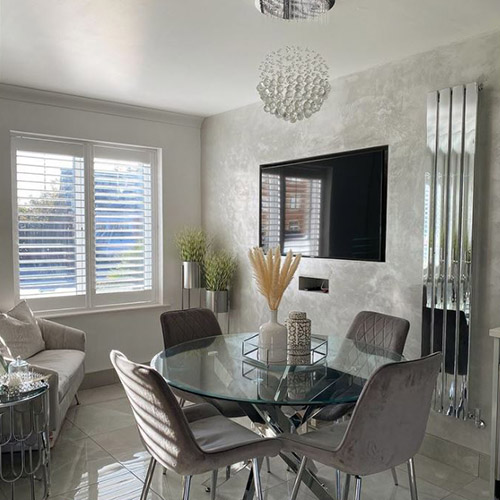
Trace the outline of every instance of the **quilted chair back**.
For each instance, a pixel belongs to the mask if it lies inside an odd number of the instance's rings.
[[[370,311],[363,311],[357,314],[346,335],[347,338],[392,351],[402,355],[410,326],[408,321],[401,318]]]
[[[409,361],[394,363],[382,366],[372,375],[366,384],[357,403],[342,442],[337,449],[338,457],[344,465],[345,472],[362,476],[381,472],[406,462],[418,452],[424,437],[431,406],[431,401],[442,359],[441,353],[436,353],[427,357]]]
[[[117,351],[111,351],[110,358],[124,388],[132,409],[141,439],[148,452],[162,465],[182,475],[189,475],[199,462],[203,460],[204,454],[196,442],[186,419],[174,395],[165,381],[157,371],[149,367],[131,362],[121,353]]]
[[[213,312],[209,309],[193,308],[193,309],[170,311],[163,313],[160,318],[164,342],[165,349],[172,347],[184,342],[220,335],[223,335],[220,326]]]

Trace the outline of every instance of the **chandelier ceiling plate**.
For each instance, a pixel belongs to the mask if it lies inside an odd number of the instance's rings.
[[[335,4],[335,0],[255,0],[256,8],[263,14],[276,18],[288,20],[303,20],[312,19],[327,13]]]

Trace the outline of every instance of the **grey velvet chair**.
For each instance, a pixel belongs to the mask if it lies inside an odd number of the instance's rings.
[[[410,326],[409,322],[405,319],[376,312],[368,311],[362,311],[356,315],[346,335],[346,338],[389,350],[402,355],[404,349]],[[333,405],[324,408],[315,415],[315,419],[327,422],[332,422],[343,417],[354,408],[354,403],[345,403],[347,404]]]
[[[222,416],[213,406],[206,404],[192,406],[182,410],[175,396],[161,375],[152,368],[131,362],[120,352],[112,351],[110,355],[111,362],[116,370],[131,405],[142,442],[152,457],[147,473],[141,499],[146,499],[157,462],[164,467],[184,476],[184,485],[183,500],[188,500],[192,475],[216,470],[222,467],[242,461],[252,460],[256,493],[259,500],[263,499],[259,472],[258,459],[268,456],[275,456],[280,452],[281,442],[275,438],[265,439],[242,426]]]
[[[212,311],[208,309],[196,308],[192,309],[169,311],[162,314],[160,317],[165,350],[184,342],[201,339],[214,336],[223,335],[217,319]],[[215,406],[220,412],[223,415],[230,418],[242,417],[246,415],[237,403],[230,401],[211,399],[209,402]],[[173,391],[181,398],[196,403],[205,402],[202,398],[176,389]]]
[[[284,435],[280,437],[283,443],[283,450],[292,451],[303,456],[292,492],[291,500],[295,500],[301,483],[301,476],[309,458],[341,471],[347,474],[343,496],[344,500],[348,499],[351,476],[355,476],[356,480],[355,500],[360,500],[362,477],[391,469],[407,461],[412,500],[417,500],[417,490],[413,458],[420,448],[425,432],[430,410],[432,396],[442,359],[441,352],[417,360],[394,363],[382,366],[370,377],[363,390],[348,423],[335,424],[321,430],[309,432],[301,435]],[[340,500],[340,484],[337,483],[337,495]]]

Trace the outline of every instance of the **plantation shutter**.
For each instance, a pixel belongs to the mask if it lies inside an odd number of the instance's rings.
[[[261,243],[264,250],[275,247],[281,243],[281,175],[262,173],[261,180],[262,185],[261,190]]]
[[[322,190],[322,180],[318,179],[303,177],[286,177],[285,182],[285,202],[286,206],[285,215],[285,233],[284,252],[288,252],[290,249],[305,256],[317,257],[319,255],[320,239],[321,202]]]
[[[19,299],[27,299],[39,309],[50,309],[57,304],[57,309],[85,306],[86,274],[85,268],[86,252],[85,236],[84,149],[82,144],[58,141],[18,137],[14,139],[15,183],[17,196],[15,238],[18,268],[17,277]]]
[[[149,301],[154,298],[153,281],[154,266],[153,257],[154,240],[153,235],[153,154],[149,151],[103,146],[93,146],[93,218],[94,250],[93,254],[94,274],[94,304],[99,305],[117,302],[123,303],[125,295],[130,302]]]

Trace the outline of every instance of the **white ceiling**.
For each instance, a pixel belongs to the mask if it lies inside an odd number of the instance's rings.
[[[258,65],[268,52],[286,45],[297,44],[319,50],[327,60],[333,78],[489,31],[500,29],[500,0],[338,0],[325,22],[288,23],[267,18],[254,9],[254,0],[0,0],[0,82],[206,116],[242,106],[259,100],[255,90],[258,77]]]

